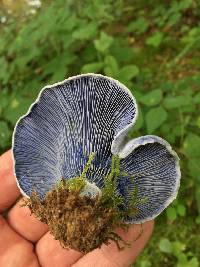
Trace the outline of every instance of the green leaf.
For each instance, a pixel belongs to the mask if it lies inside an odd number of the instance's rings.
[[[122,37],[115,37],[115,42],[113,42],[110,48],[112,55],[113,56],[116,58],[117,62],[121,64],[122,63],[133,62],[135,54],[134,53],[134,49],[131,45],[130,47],[129,44],[127,40]]]
[[[51,78],[50,83],[60,82],[58,81],[63,80],[66,78],[67,78],[68,68],[62,65],[59,65],[57,69],[54,72]]]
[[[4,108],[8,105],[9,101],[8,92],[7,90],[2,90],[4,91],[0,91],[0,116],[1,114],[2,113]]]
[[[85,25],[81,28],[80,28],[73,32],[72,37],[72,38],[80,40],[87,40],[92,38],[96,36],[97,32],[97,24],[92,22],[87,25]]]
[[[139,112],[138,117],[134,126],[134,131],[141,129],[143,125],[144,121],[143,114],[142,115],[142,111],[139,106],[138,110],[139,108],[139,110],[138,114]]]
[[[76,60],[76,56],[74,54],[70,53],[63,53],[51,58],[51,60],[50,60],[43,65],[43,74],[44,76],[48,74],[55,74],[55,72],[60,72],[58,71],[65,72],[61,75],[63,76],[66,74],[67,70],[67,66],[71,64]],[[61,78],[62,80],[62,77]]]
[[[126,30],[128,33],[132,32],[136,32],[137,34],[141,34],[147,31],[148,27],[149,27],[149,23],[145,17],[139,17],[138,19],[134,21],[129,24]]]
[[[191,104],[183,106],[181,108],[182,113],[191,113],[191,114],[195,112],[196,108],[195,105]]]
[[[140,267],[151,267],[152,266],[150,262],[147,260],[141,260],[140,263]]]
[[[8,145],[9,139],[10,141],[11,143],[10,137],[11,133],[10,131],[7,123],[3,121],[0,121],[0,147],[4,148],[5,147]]]
[[[179,12],[172,14],[169,19],[169,21],[167,25],[168,27],[173,25],[177,24],[177,23],[181,18],[181,13]]]
[[[114,41],[113,37],[109,36],[107,33],[103,32],[101,32],[100,37],[99,39],[94,41],[95,48],[100,52],[103,53],[107,52],[109,48],[113,42]]]
[[[195,198],[197,203],[197,207],[200,214],[200,185],[199,187],[200,182],[199,184],[196,185],[198,185],[195,192]]]
[[[199,267],[199,262],[197,258],[198,257],[192,257],[192,260],[191,258],[188,264],[189,267]]]
[[[179,108],[177,107],[187,106],[191,104],[192,104],[192,98],[187,96],[175,96],[173,97],[169,96],[171,97],[166,97],[163,102],[164,107],[166,107],[168,109]]]
[[[137,76],[139,73],[139,68],[135,65],[128,65],[124,66],[124,67],[120,69],[118,77],[120,81],[129,81],[133,78]]]
[[[186,213],[186,207],[184,205],[180,204],[179,204],[176,209],[177,209],[177,213],[181,216],[184,217]]]
[[[200,170],[199,159],[200,161],[199,157],[193,158],[191,157],[189,161],[188,159],[187,166],[190,174],[196,181],[196,179],[199,180],[200,183]],[[199,202],[200,204],[200,201]]]
[[[109,55],[107,56],[106,56],[104,60],[105,64],[104,73],[108,76],[114,77],[116,78],[118,76],[119,70],[118,64],[116,60],[113,56]]]
[[[178,5],[179,10],[184,10],[189,8],[193,3],[193,1],[191,0],[183,0],[179,2]]]
[[[161,44],[163,37],[163,33],[161,32],[157,32],[155,33],[151,36],[146,39],[146,44],[150,46],[152,46],[156,48],[159,47],[160,43]]]
[[[167,211],[167,216],[168,220],[172,221],[176,220],[177,216],[176,209],[173,207],[169,207],[168,209],[167,207],[166,213]]]
[[[153,106],[159,104],[162,99],[162,91],[159,89],[155,90],[154,90],[144,95],[140,100],[140,102],[147,106]]]
[[[181,252],[185,251],[186,247],[187,246],[183,243],[179,241],[175,241],[172,243],[173,249],[173,254],[176,256],[178,256],[180,253]]]
[[[6,84],[8,82],[9,78],[9,66],[7,60],[6,61],[5,57],[0,57],[0,64],[1,68],[0,75],[0,82],[4,84]]]
[[[24,50],[22,54],[15,59],[14,64],[17,66],[15,67],[20,67],[20,68],[24,67],[32,60],[40,55],[40,51],[39,48],[35,47],[33,47],[30,49]]]
[[[94,62],[94,63],[85,64],[82,68],[81,71],[81,73],[95,73],[99,72],[102,68],[103,67],[103,63]]]
[[[156,129],[160,127],[165,120],[166,122],[167,117],[167,113],[163,107],[161,106],[162,107],[153,108],[148,111],[145,117],[147,128],[147,130],[149,134],[153,133]]]
[[[198,93],[194,96],[193,102],[196,104],[199,104],[200,102],[200,92]]]
[[[200,214],[195,220],[196,224],[200,225]]]
[[[164,238],[165,239],[160,240],[159,245],[159,249],[163,252],[171,254],[172,252],[172,245],[170,241],[168,239]]]
[[[184,253],[180,252],[176,255],[174,255],[178,258],[178,262],[177,267],[189,267],[188,262],[187,255]]]
[[[184,150],[186,154],[189,158],[200,157],[200,137],[197,135],[193,133],[189,133],[185,139],[183,145]]]
[[[25,114],[28,110],[28,109],[32,103],[33,102],[32,99],[28,98],[20,97],[15,97],[15,99],[14,97],[6,108],[5,107],[4,114],[5,118],[9,121],[14,125],[21,116]]]

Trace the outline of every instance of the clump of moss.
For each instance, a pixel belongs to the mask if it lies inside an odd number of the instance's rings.
[[[91,154],[87,163],[81,175],[77,177],[68,180],[62,179],[55,186],[51,191],[47,192],[47,193],[42,201],[34,190],[29,200],[26,198],[25,203],[39,220],[47,224],[52,235],[61,243],[62,247],[74,249],[86,253],[94,249],[99,247],[104,243],[109,245],[109,240],[115,241],[119,249],[120,249],[129,244],[123,240],[119,235],[114,232],[116,227],[121,227],[124,229],[128,229],[128,225],[123,222],[124,218],[128,215],[132,217],[134,213],[137,213],[136,204],[137,203],[135,190],[131,191],[132,196],[127,209],[120,209],[119,206],[124,204],[124,200],[117,190],[117,179],[120,174],[119,162],[119,158],[115,156],[112,157],[112,164],[111,171],[105,178],[104,183],[104,187],[101,191],[101,193],[92,198],[81,193],[86,185],[87,183],[86,174],[89,169],[94,158],[94,154]]]

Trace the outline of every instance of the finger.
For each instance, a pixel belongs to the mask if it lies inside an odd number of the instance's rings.
[[[96,249],[83,257],[74,264],[73,267],[86,267],[90,266],[97,267],[126,267],[130,266],[130,264],[134,262],[136,258],[143,249],[148,240],[152,234],[154,222],[150,221],[143,224],[143,232],[138,239],[137,238],[140,234],[141,230],[141,225],[134,225],[129,228],[128,232],[121,230],[117,231],[120,236],[126,241],[133,241],[130,247],[127,247],[123,250],[119,251],[115,243],[113,241],[109,246],[103,245],[100,249]],[[134,241],[136,239],[138,240]]]
[[[36,246],[36,252],[40,263],[42,267],[71,267],[81,256],[82,258],[82,253],[79,252],[71,249],[67,250],[62,248],[60,245],[59,241],[55,240],[52,235],[49,232],[43,236],[38,242]]]
[[[39,267],[39,263],[33,249],[34,249],[32,244],[21,237],[11,229],[2,216],[0,216],[0,266],[7,267],[13,266],[18,267]]]
[[[13,169],[13,162],[11,149],[1,156],[0,157],[0,184],[1,182],[0,191],[0,212],[12,205],[20,194],[20,192],[16,184],[16,182]]]
[[[28,207],[24,207],[20,206],[23,204],[23,199],[22,199],[16,203],[9,211],[7,216],[7,220],[10,226],[18,233],[23,237],[32,242],[35,242],[39,240],[48,230],[48,226],[45,224],[41,222],[32,214],[31,213],[30,209]]]

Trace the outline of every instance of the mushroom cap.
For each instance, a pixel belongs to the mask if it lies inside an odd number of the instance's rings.
[[[179,158],[175,151],[173,151],[169,143],[158,136],[150,135],[146,135],[129,141],[119,153],[119,157],[121,158],[121,169],[133,177],[134,183],[130,181],[129,177],[121,177],[119,188],[121,188],[121,193],[124,194],[124,188],[128,187],[130,191],[135,185],[137,188],[137,198],[142,201],[136,205],[138,212],[134,217],[127,217],[125,222],[132,223],[141,223],[153,219],[157,216],[176,198],[180,184],[181,173],[179,163]],[[126,197],[128,202],[129,197]]]
[[[61,178],[69,179],[80,175],[91,153],[95,152],[95,157],[87,174],[87,181],[100,189],[104,186],[104,176],[108,174],[111,168],[111,158],[113,154],[121,157],[120,170],[127,172],[129,176],[134,176],[134,181],[123,176],[119,177],[118,190],[128,200],[129,196],[124,188],[138,186],[138,197],[148,196],[148,203],[138,205],[139,214],[135,217],[126,219],[128,223],[137,223],[154,218],[173,200],[177,193],[180,181],[180,170],[177,156],[168,143],[159,137],[149,136],[134,139],[124,146],[124,139],[128,131],[134,124],[138,114],[136,101],[129,89],[115,79],[97,74],[85,74],[72,77],[61,82],[43,88],[38,97],[24,116],[20,118],[16,125],[13,135],[13,150],[15,174],[19,188],[24,196],[30,197],[34,189],[42,199],[48,191],[52,189]]]
[[[23,195],[30,197],[33,187],[42,198],[54,185],[62,176],[66,179],[78,176],[81,174],[90,154],[94,151],[95,157],[92,167],[93,171],[87,174],[88,181],[96,184],[100,189],[103,185],[103,176],[109,172],[111,159],[111,142],[127,129],[133,125],[137,115],[136,101],[127,88],[116,80],[101,75],[89,74],[72,77],[59,83],[44,87],[41,91],[37,99],[31,106],[26,115],[20,118],[16,125],[13,137],[13,151],[15,162],[15,171],[19,187]]]

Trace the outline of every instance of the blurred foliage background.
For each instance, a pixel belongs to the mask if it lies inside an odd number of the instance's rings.
[[[139,119],[129,136],[130,138],[147,134],[157,134],[170,142],[181,158],[182,180],[178,198],[173,203],[163,214],[156,219],[156,226],[154,234],[149,244],[134,266],[139,267],[163,266],[190,267],[196,267],[200,265],[200,237],[199,233],[200,219],[200,108],[200,0],[191,0],[171,1],[151,0],[147,1],[141,0],[58,0],[54,1],[24,0],[1,0],[0,5],[0,152],[2,153],[11,147],[12,134],[14,126],[19,117],[25,113],[44,85],[53,83],[64,79],[70,76],[90,72],[101,73],[116,78],[129,87],[136,98],[140,109]]]

